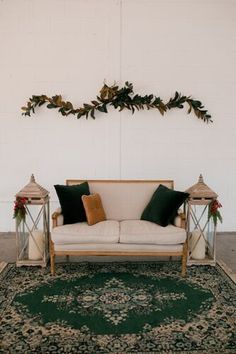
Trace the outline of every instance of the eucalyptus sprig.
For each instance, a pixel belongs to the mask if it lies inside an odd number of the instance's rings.
[[[120,111],[124,109],[131,110],[133,114],[135,110],[156,109],[163,115],[169,110],[175,108],[183,109],[185,103],[189,104],[188,114],[190,114],[192,110],[197,117],[207,123],[212,122],[211,116],[199,100],[195,100],[189,96],[185,96],[180,93],[176,92],[173,98],[170,98],[168,102],[164,103],[162,99],[153,95],[153,94],[142,96],[138,94],[134,94],[133,88],[133,84],[125,81],[125,86],[121,88],[116,85],[109,86],[105,84],[100,91],[100,95],[96,96],[96,100],[92,100],[89,104],[85,103],[80,108],[74,108],[72,103],[68,101],[63,101],[61,95],[57,95],[50,97],[43,95],[34,95],[30,98],[26,106],[22,107],[23,112],[22,115],[27,116],[31,116],[31,113],[35,113],[35,108],[43,105],[47,103],[47,108],[51,109],[55,108],[59,108],[59,112],[64,116],[72,115],[76,115],[78,119],[85,116],[87,120],[90,115],[95,120],[95,113],[99,112],[108,113],[108,106],[112,106]]]

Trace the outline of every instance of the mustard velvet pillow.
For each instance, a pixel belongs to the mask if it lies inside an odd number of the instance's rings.
[[[88,225],[93,225],[99,222],[106,220],[106,217],[104,209],[102,203],[100,195],[96,193],[97,194],[85,195],[82,196],[82,200],[86,215],[87,219]]]

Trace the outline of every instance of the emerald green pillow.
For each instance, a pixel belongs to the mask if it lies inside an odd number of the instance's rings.
[[[176,214],[178,209],[187,198],[188,198],[189,194],[184,192],[176,191],[168,188],[163,185],[159,185],[152,197],[150,201],[144,210],[141,216],[141,220],[145,220],[153,222],[160,225],[164,227],[170,224]]]
[[[80,184],[71,186],[59,185],[54,185],[59,201],[61,206],[62,212],[64,219],[64,224],[71,224],[86,221],[86,216],[81,197],[84,195],[88,195],[90,194],[88,182],[85,182]]]

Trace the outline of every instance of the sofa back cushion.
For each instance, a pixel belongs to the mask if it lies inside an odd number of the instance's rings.
[[[91,194],[98,193],[101,197],[107,220],[119,220],[140,219],[141,216],[144,209],[150,200],[154,192],[160,184],[172,189],[174,188],[174,184],[173,180],[87,180],[89,185],[90,192]],[[76,185],[84,182],[84,180],[78,180],[73,179],[65,181],[67,185]]]

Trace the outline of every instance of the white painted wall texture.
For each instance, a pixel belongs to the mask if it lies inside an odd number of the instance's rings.
[[[176,189],[183,190],[196,182],[200,173],[204,176],[206,183],[218,193],[223,206],[222,211],[224,222],[218,229],[226,231],[236,230],[235,206],[236,194],[236,164],[235,153],[236,139],[235,106],[236,78],[236,0],[39,0],[0,0],[0,7],[0,152],[1,179],[0,188],[0,231],[15,230],[12,214],[14,196],[28,181],[33,172],[38,182],[51,192],[51,210],[58,204],[53,185],[57,183],[63,184],[66,178],[115,179],[174,179]],[[72,117],[62,118],[56,111],[41,107],[33,117],[22,118],[20,108],[32,94],[60,94],[77,106],[94,98],[103,84],[104,78],[109,85],[115,81],[122,86],[126,80],[133,82],[135,91],[143,94],[153,93],[167,99],[177,90],[201,100],[212,115],[214,123],[208,126],[194,116],[186,114],[187,109],[170,111],[163,119],[157,111],[144,111],[133,114],[125,111],[120,113],[111,109],[108,114],[97,114],[96,120],[77,119]]]

